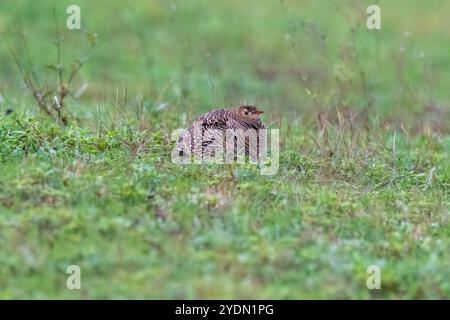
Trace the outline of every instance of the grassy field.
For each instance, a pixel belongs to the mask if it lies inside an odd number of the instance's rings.
[[[367,7],[373,1],[118,1],[76,1],[81,9],[82,30],[65,29],[66,9],[74,1],[0,1],[0,298],[115,299],[119,298],[280,299],[322,298],[369,299],[390,298],[413,299],[450,298],[450,99],[449,95],[450,75],[450,1],[380,1],[382,30],[366,29]],[[266,111],[262,119],[281,131],[279,172],[271,176],[263,176],[256,165],[179,165],[171,162],[172,130],[189,126],[195,116],[212,109],[242,103],[256,104]],[[63,108],[68,120],[67,126],[45,115],[28,91],[14,61],[15,57],[27,74],[36,73],[39,82],[54,85],[58,80],[52,67],[59,63],[53,41],[58,38],[55,17],[63,38],[60,61],[68,75],[73,59],[83,56],[89,46],[88,34],[98,35],[91,56],[74,80],[72,89],[86,88],[79,97],[69,97]],[[66,289],[68,265],[80,265],[82,290]],[[381,290],[369,290],[366,286],[368,265],[381,267]]]

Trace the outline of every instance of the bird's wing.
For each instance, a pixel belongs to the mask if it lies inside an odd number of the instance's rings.
[[[225,131],[228,127],[227,122],[228,117],[226,111],[223,109],[219,109],[208,113],[202,116],[197,119],[201,124],[202,134],[202,147],[205,148],[210,147],[214,147],[217,140],[221,140],[218,137],[223,135]]]
[[[227,117],[226,113],[224,109],[218,109],[220,110],[215,110],[207,113],[197,118],[196,121],[201,124],[203,129],[205,130],[212,129],[226,129],[227,121]]]
[[[193,151],[197,151],[195,146],[199,146],[203,149],[209,146],[213,146],[214,143],[217,139],[217,134],[221,134],[226,130],[227,126],[227,120],[226,113],[224,109],[219,109],[207,113],[199,117],[195,120],[195,124],[185,132],[185,134],[180,137],[178,143],[178,147],[180,150],[184,150],[184,152]],[[193,141],[201,141],[200,145]],[[194,126],[198,126],[197,128]]]

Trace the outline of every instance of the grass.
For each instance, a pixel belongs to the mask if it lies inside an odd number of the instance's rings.
[[[65,108],[71,119],[66,126],[45,117],[24,90],[6,46],[0,46],[0,63],[0,247],[0,298],[153,298],[350,298],[444,299],[450,297],[450,164],[448,156],[450,150],[448,89],[449,78],[447,5],[439,1],[382,2],[382,31],[365,30],[365,6],[355,1],[280,1],[210,3],[205,1],[181,2],[136,1],[131,4],[81,1],[83,31],[64,31],[63,57],[66,63],[81,54],[86,32],[97,32],[98,42],[92,56],[80,72],[77,85],[89,84],[82,98],[66,100]],[[218,106],[243,102],[258,103],[269,114],[263,119],[280,129],[280,166],[277,175],[263,176],[254,165],[181,166],[170,162],[172,129],[187,126],[194,116]],[[66,2],[5,1],[0,4],[0,32],[17,46],[12,27],[22,24],[38,74],[49,81],[58,80],[42,66],[55,62],[51,40],[55,39],[52,5],[64,26]],[[66,289],[66,268],[73,263],[82,267],[82,291]],[[381,266],[381,290],[367,290],[367,266],[375,264]]]

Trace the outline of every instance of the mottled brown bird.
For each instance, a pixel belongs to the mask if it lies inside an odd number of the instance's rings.
[[[202,156],[211,151],[213,155],[216,149],[226,147],[226,140],[233,136],[234,140],[234,154],[237,155],[245,152],[245,155],[253,155],[260,150],[265,138],[258,134],[259,130],[266,128],[259,116],[264,112],[257,107],[244,105],[225,109],[219,109],[211,111],[197,118],[193,126],[180,136],[177,143],[177,150],[180,156],[188,156],[195,152],[199,152]],[[245,146],[239,149],[238,139],[245,141]],[[227,137],[230,131],[232,135]]]

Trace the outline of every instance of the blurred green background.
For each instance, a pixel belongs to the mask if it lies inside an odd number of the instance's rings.
[[[383,115],[408,121],[431,116],[447,106],[450,71],[449,46],[449,23],[446,15],[450,6],[447,1],[381,1],[382,30],[368,30],[365,24],[367,16],[366,9],[371,1],[227,1],[223,3],[211,3],[207,1],[102,1],[96,2],[78,1],[82,15],[82,31],[70,31],[65,28],[66,8],[72,1],[2,1],[0,5],[0,31],[5,39],[15,29],[24,30],[34,64],[44,66],[55,62],[56,52],[51,42],[56,38],[52,8],[56,7],[56,15],[64,36],[63,59],[66,63],[81,55],[87,44],[84,33],[97,33],[99,40],[91,59],[81,72],[82,78],[89,86],[83,97],[84,101],[109,99],[116,89],[126,85],[132,93],[139,95],[150,104],[163,101],[178,105],[181,110],[205,111],[215,107],[243,102],[269,105],[279,113],[295,113],[301,116],[308,115],[312,109],[332,109],[338,107],[363,108],[370,105]],[[0,49],[1,68],[0,91],[10,95],[20,87],[20,79],[4,44]]]

